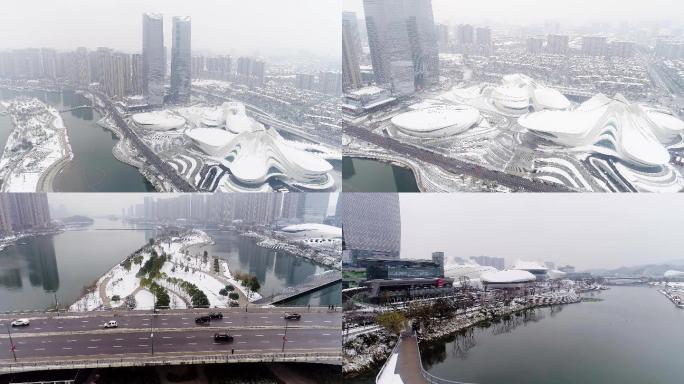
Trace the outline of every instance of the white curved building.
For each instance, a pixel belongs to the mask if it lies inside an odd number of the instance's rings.
[[[674,270],[667,270],[664,274],[663,276],[666,278],[684,278],[684,271]]]
[[[330,240],[342,238],[342,229],[338,227],[323,224],[311,223],[302,223],[304,224],[299,224],[283,227],[280,231],[285,233],[294,238],[305,239],[328,239]]]
[[[222,116],[227,117],[224,124],[232,126],[232,130],[211,127],[189,129],[185,131],[186,136],[204,153],[214,158],[231,171],[232,179],[237,183],[236,187],[255,188],[269,182],[271,178],[276,178],[287,184],[311,190],[324,190],[333,187],[335,182],[331,174],[334,166],[317,154],[307,150],[305,146],[295,146],[290,144],[273,129],[265,129],[263,125],[244,115],[245,119],[241,116],[244,112],[244,108],[239,108],[233,103],[224,103]],[[217,120],[211,120],[219,126],[222,117]]]
[[[486,286],[494,288],[517,288],[536,281],[536,276],[529,272],[521,270],[503,270],[501,271],[486,272],[481,275],[482,283]]]
[[[186,124],[186,119],[182,117],[165,110],[161,111],[157,111],[133,114],[132,118],[133,122],[140,128],[151,130],[162,130],[164,131],[182,128]]]
[[[619,93],[615,98],[610,98],[602,94],[598,94],[580,105],[576,109],[567,111],[544,111],[532,113],[519,118],[518,123],[532,133],[556,144],[611,156],[632,164],[644,166],[660,166],[670,163],[670,153],[658,137],[665,141],[681,143],[684,130],[684,123],[670,115],[635,104],[631,104]]]
[[[420,109],[416,109],[408,112],[402,113],[392,118],[391,122],[397,130],[407,135],[426,138],[433,138],[449,136],[458,134],[478,125],[482,119],[478,110],[472,107],[464,105],[430,105]]]

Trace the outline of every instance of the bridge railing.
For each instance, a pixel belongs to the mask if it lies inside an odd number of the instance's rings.
[[[0,363],[0,372],[20,372],[40,370],[92,368],[125,367],[157,365],[202,364],[211,364],[245,362],[303,362],[307,361],[330,362],[334,364],[341,361],[341,353],[335,352],[296,353],[289,352],[285,353],[273,353],[259,354],[255,353],[243,354],[218,354],[194,357],[182,356],[149,357],[109,358],[56,361],[24,362],[17,362],[4,365]]]

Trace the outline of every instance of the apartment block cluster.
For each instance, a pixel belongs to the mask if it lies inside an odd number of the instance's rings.
[[[36,230],[47,229],[51,227],[51,218],[48,203],[48,199],[45,193],[4,193],[0,195],[0,235],[4,235]]]
[[[183,220],[191,222],[204,222],[218,224],[230,224],[236,221],[251,225],[274,225],[280,223],[323,223],[326,219],[329,201],[332,195],[328,193],[318,193],[302,194],[298,193],[276,194],[254,193],[252,194],[224,194],[180,196],[174,198],[160,199],[152,197],[146,197],[143,203],[132,206],[122,212],[123,217],[159,221],[172,221]]]
[[[487,56],[493,54],[492,33],[491,28],[484,26],[475,26],[468,24],[460,24],[455,26],[452,31],[449,25],[443,24],[437,25],[437,34],[440,51],[445,52],[454,52]]]

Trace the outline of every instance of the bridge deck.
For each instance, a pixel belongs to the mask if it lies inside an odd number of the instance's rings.
[[[341,274],[336,273],[324,278],[312,282],[308,282],[292,287],[292,289],[286,292],[269,297],[265,297],[255,301],[254,304],[267,305],[275,304],[309,293],[333,284],[341,280]]]
[[[422,375],[422,365],[415,335],[406,334],[400,338],[397,345],[385,364],[381,373],[376,380],[376,384],[427,384],[428,382]]]

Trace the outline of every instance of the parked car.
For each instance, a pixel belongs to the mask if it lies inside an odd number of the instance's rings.
[[[211,312],[209,315],[210,318],[213,319],[222,319],[223,317],[222,313],[220,312]]]
[[[222,332],[218,333],[214,333],[214,341],[217,342],[231,342],[235,339],[234,338],[233,336],[226,332]]]
[[[30,321],[29,319],[21,318],[23,319],[19,319],[15,320],[11,323],[12,327],[24,326],[28,326],[30,325]]]
[[[209,316],[201,316],[195,318],[195,323],[198,324],[202,325],[203,324],[207,324],[211,322],[211,317]]]
[[[287,313],[289,314],[285,314],[284,319],[289,320],[299,320],[301,319],[301,315],[297,313]]]
[[[112,320],[105,322],[103,326],[105,329],[110,328],[117,328],[118,326],[118,325],[117,321],[113,320]]]

